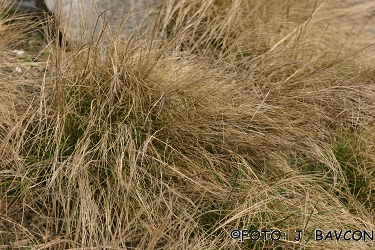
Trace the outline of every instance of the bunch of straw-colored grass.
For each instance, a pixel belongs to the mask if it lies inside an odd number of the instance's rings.
[[[1,81],[1,97],[1,114],[0,175],[2,198],[12,205],[0,217],[15,227],[14,240],[21,246],[33,246],[39,249],[256,249],[293,249],[297,247],[312,249],[350,248],[367,249],[374,246],[372,242],[335,240],[316,241],[308,236],[315,230],[370,230],[374,228],[373,184],[374,144],[374,70],[367,65],[360,64],[357,58],[366,58],[363,54],[337,59],[317,57],[314,51],[319,45],[309,42],[309,24],[302,22],[289,31],[287,26],[293,24],[282,22],[288,6],[276,1],[168,1],[163,2],[158,20],[147,36],[137,34],[126,40],[118,36],[79,47],[71,43],[69,50],[50,42],[51,58],[45,68],[44,76],[28,84],[39,87],[37,91],[18,91],[17,80]],[[244,243],[230,238],[230,231],[234,229],[280,229],[287,236],[279,241],[253,241],[246,239]],[[29,213],[38,220],[37,229],[14,217]],[[298,229],[304,230],[303,241],[293,240]]]

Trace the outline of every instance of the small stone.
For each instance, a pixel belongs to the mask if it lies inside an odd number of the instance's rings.
[[[17,73],[22,73],[22,71],[21,67],[18,66],[14,68],[14,71]]]
[[[20,56],[24,55],[25,51],[21,50],[12,50],[12,54],[13,53]]]

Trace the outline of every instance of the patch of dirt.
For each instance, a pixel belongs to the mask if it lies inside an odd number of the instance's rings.
[[[47,219],[42,212],[36,210],[25,204],[18,202],[7,201],[6,199],[1,199],[1,205],[2,211],[0,215],[0,249],[15,249],[19,248],[30,247],[37,243],[42,244],[51,240],[51,234],[48,232],[46,223]]]

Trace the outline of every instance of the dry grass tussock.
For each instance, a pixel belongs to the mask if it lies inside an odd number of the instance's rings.
[[[293,3],[278,1],[181,1],[165,0],[157,21],[147,36],[136,34],[126,41],[115,35],[83,46],[58,47],[53,41],[44,48],[50,52],[47,62],[26,61],[10,52],[14,39],[18,41],[20,26],[11,25],[3,18],[0,33],[1,62],[0,95],[0,167],[1,223],[0,242],[9,248],[56,249],[338,249],[369,249],[374,247],[373,241],[316,241],[311,233],[318,228],[324,230],[374,230],[374,175],[375,73],[369,55],[371,47],[353,54],[343,53],[327,56],[323,48],[341,34],[321,33],[323,43],[316,43],[310,24],[314,19],[287,19]],[[230,231],[236,229],[278,229],[286,233],[286,238],[279,241],[230,240]],[[22,74],[12,74],[11,69],[20,64],[26,65]],[[298,229],[304,230],[302,242],[293,241]]]

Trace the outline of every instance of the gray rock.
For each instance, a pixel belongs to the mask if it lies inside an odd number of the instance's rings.
[[[32,13],[37,11],[36,4],[34,0],[21,0],[23,1],[17,0],[14,1],[6,0],[5,3],[8,9],[10,9],[11,12],[22,13]]]
[[[108,32],[116,33],[118,31],[124,35],[128,35],[132,32],[140,28],[148,22],[150,26],[150,21],[155,18],[158,12],[158,7],[162,0],[45,0],[46,7],[55,15],[60,15],[61,20],[60,29],[66,36],[68,40],[89,42],[92,38],[96,39],[104,28]]]

